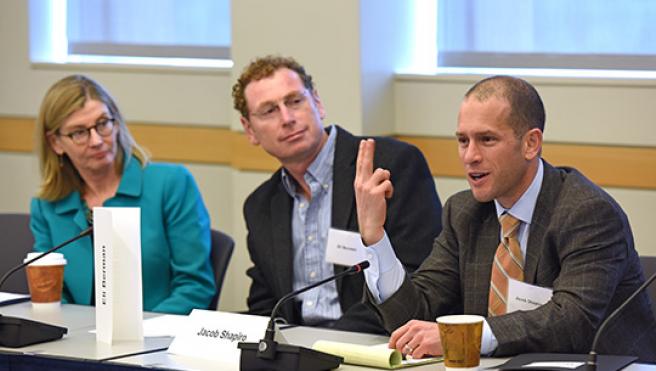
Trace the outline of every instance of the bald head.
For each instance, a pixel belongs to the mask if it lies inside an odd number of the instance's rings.
[[[481,80],[472,86],[465,95],[465,99],[475,99],[481,102],[484,102],[493,97],[507,101],[510,107],[508,122],[517,136],[521,136],[529,130],[535,128],[540,129],[543,133],[545,121],[545,113],[543,103],[538,93],[534,87],[525,80],[509,76],[505,76],[497,75]]]

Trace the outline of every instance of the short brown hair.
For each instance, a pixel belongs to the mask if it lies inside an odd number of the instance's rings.
[[[251,62],[248,66],[245,67],[237,81],[233,86],[232,91],[232,95],[235,109],[244,117],[248,119],[249,115],[248,106],[244,92],[246,88],[251,82],[260,80],[272,76],[278,70],[282,68],[287,68],[297,73],[304,85],[308,90],[313,91],[314,87],[311,76],[307,74],[304,67],[291,57],[287,57],[268,55],[269,56],[260,57]]]
[[[511,110],[509,116],[509,123],[516,135],[521,136],[529,130],[535,128],[544,131],[546,117],[543,103],[536,89],[529,83],[522,79],[510,76],[498,75],[483,79],[472,86],[465,95],[465,99],[473,96],[478,100],[483,102],[492,97],[503,99],[509,103]]]
[[[136,143],[128,130],[122,115],[111,95],[97,82],[83,75],[71,75],[56,82],[47,92],[42,102],[36,124],[36,139],[42,178],[41,188],[38,196],[49,201],[55,201],[63,198],[74,191],[82,191],[84,186],[82,179],[70,160],[66,155],[59,157],[50,146],[48,136],[58,132],[65,120],[73,113],[83,108],[86,102],[91,99],[99,101],[106,105],[116,123],[118,132],[116,138],[118,149],[115,164],[117,171],[122,171],[124,163],[133,155],[144,165],[149,161],[148,153]]]

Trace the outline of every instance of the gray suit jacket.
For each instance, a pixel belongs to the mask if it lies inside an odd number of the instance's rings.
[[[498,347],[494,355],[501,356],[530,352],[587,353],[599,324],[643,282],[644,278],[628,221],[620,206],[606,193],[572,168],[555,168],[544,162],[544,178],[529,232],[525,266],[525,282],[540,286],[553,288],[553,296],[550,302],[534,310],[517,312],[486,319],[498,341]],[[377,308],[388,330],[392,331],[411,319],[434,321],[437,316],[460,313],[486,315],[492,262],[499,240],[499,227],[494,202],[478,203],[469,191],[463,191],[450,198],[445,205],[443,216],[443,231],[435,241],[432,253],[412,277],[408,276],[400,289]],[[598,354],[624,354],[637,356],[643,361],[656,361],[656,323],[647,294],[643,293],[606,329],[598,348]]]

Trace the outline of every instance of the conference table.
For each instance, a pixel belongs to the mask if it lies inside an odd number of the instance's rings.
[[[18,348],[0,348],[0,370],[30,369],[71,370],[69,369],[96,370],[162,369],[169,370],[238,370],[240,365],[233,363],[195,358],[168,353],[167,348],[174,339],[169,336],[146,336],[143,341],[116,341],[111,345],[97,342],[92,330],[95,329],[95,307],[64,304],[57,310],[45,312],[34,310],[30,302],[25,302],[0,307],[0,314],[30,319],[68,328],[68,333],[60,340]],[[278,335],[278,341],[309,347],[317,340],[329,340],[367,345],[385,343],[388,338],[383,336],[298,326],[281,329]],[[481,369],[503,364],[507,359],[497,358],[482,358]],[[434,363],[409,368],[416,371],[431,370],[444,371],[443,363]],[[625,369],[629,371],[656,371],[656,365],[632,364]],[[373,368],[344,364],[337,370],[376,370]],[[144,319],[154,318],[161,315],[156,313],[144,313]]]
[[[80,362],[80,369],[88,369],[94,365],[116,358],[152,351],[166,350],[173,338],[169,337],[148,337],[141,341],[121,341],[111,345],[97,342],[95,333],[90,332],[95,328],[95,308],[88,306],[63,304],[59,310],[35,310],[28,301],[21,303],[0,307],[0,314],[38,321],[67,328],[68,332],[62,339],[50,342],[32,345],[20,348],[6,348],[0,347],[0,370],[7,369],[7,362],[15,361],[12,357],[19,358],[21,363],[29,363],[29,357],[35,357],[39,365],[49,360],[59,360],[58,364],[65,364],[69,361],[74,369],[76,360]],[[144,318],[150,318],[159,315],[154,313],[144,313]]]

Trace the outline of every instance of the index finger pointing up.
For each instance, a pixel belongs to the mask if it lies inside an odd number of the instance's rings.
[[[361,140],[358,153],[356,165],[356,177],[361,176],[363,181],[369,179],[373,172],[373,162],[375,147],[375,140],[370,138]]]

